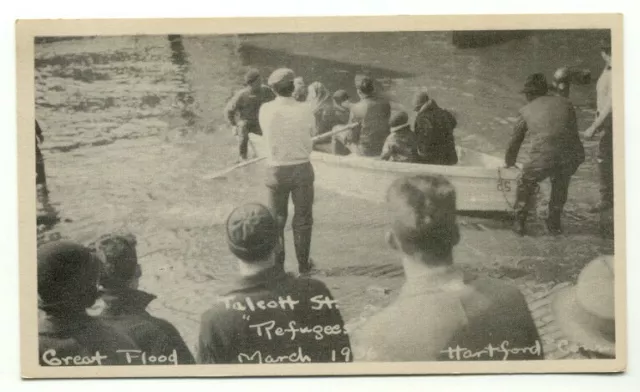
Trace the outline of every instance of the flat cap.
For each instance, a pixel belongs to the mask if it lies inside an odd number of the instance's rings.
[[[291,69],[285,68],[279,68],[272,72],[269,77],[267,82],[269,86],[273,86],[289,82],[293,82],[295,77],[294,73]]]
[[[255,203],[250,203],[239,207],[233,210],[228,217],[226,224],[227,243],[232,253],[242,260],[249,262],[254,261],[258,261],[268,256],[271,251],[275,248],[278,238],[278,232],[276,220],[271,213],[265,206]]]

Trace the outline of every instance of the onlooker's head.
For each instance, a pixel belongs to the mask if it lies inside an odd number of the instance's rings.
[[[375,83],[373,79],[369,76],[365,76],[359,80],[356,86],[358,93],[361,97],[368,97],[374,95],[375,91]]]
[[[260,74],[258,70],[254,68],[248,70],[244,77],[244,81],[245,85],[251,87],[252,89],[256,89],[260,87],[262,84],[262,79]]]
[[[528,76],[527,80],[525,81],[525,85],[521,92],[524,93],[528,101],[532,101],[534,99],[547,94],[548,92],[548,84],[545,76],[541,73],[536,73]]]
[[[294,80],[295,76],[294,72],[290,69],[286,68],[279,68],[272,72],[268,79],[268,84],[272,89],[276,95],[283,97],[291,97],[294,90]]]
[[[460,241],[460,234],[456,219],[456,196],[455,189],[449,181],[441,176],[420,175],[410,177],[400,178],[391,185],[387,193],[387,202],[391,218],[391,232],[387,239],[392,247],[402,252],[406,255],[440,264],[451,263],[452,248]]]
[[[342,105],[349,100],[350,97],[349,97],[348,93],[344,90],[340,89],[335,92],[332,97],[334,102],[338,105]]]
[[[428,95],[427,91],[421,91],[415,94],[413,101],[413,106],[415,111],[419,111],[430,99],[429,95]]]
[[[553,76],[552,84],[555,89],[561,96],[568,97],[569,95],[570,89],[571,73],[568,67],[562,67],[557,69]]]
[[[615,358],[615,285],[614,262],[613,256],[603,255],[593,260],[580,272],[575,286],[568,287],[558,291],[554,294],[551,306],[554,318],[563,333],[564,346],[568,346],[570,342],[580,347],[582,352],[590,356]]]
[[[45,244],[37,249],[37,275],[38,307],[45,312],[53,314],[68,315],[85,311],[85,309],[93,305],[97,297],[97,286],[99,270],[98,264],[88,248],[76,243],[68,241],[58,241]]]
[[[258,264],[263,263],[270,266],[273,262],[272,254],[278,242],[278,226],[276,220],[268,208],[260,204],[254,203],[250,203],[239,207],[233,210],[227,218],[226,227],[226,233],[227,243],[231,252],[242,262],[249,264]]]
[[[100,263],[100,278],[99,283],[103,288],[116,290],[129,288],[133,289],[137,289],[138,285],[138,281],[141,275],[141,270],[138,262],[136,248],[137,242],[135,236],[129,233],[101,235],[101,237],[90,245]]]

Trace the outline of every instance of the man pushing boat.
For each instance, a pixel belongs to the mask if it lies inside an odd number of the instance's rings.
[[[315,118],[308,106],[295,100],[292,96],[294,89],[294,72],[286,68],[281,68],[274,71],[268,78],[268,85],[276,95],[275,100],[263,104],[259,112],[259,124],[264,134],[266,145],[266,156],[268,165],[266,183],[269,193],[269,206],[278,222],[280,246],[275,251],[276,264],[283,267],[285,262],[284,229],[287,219],[289,196],[291,196],[294,207],[294,216],[292,222],[294,244],[299,272],[304,275],[312,271],[313,264],[310,258],[310,249],[313,220],[314,182],[314,171],[310,161],[313,143],[311,136],[315,128]]]
[[[553,235],[562,234],[561,217],[567,198],[570,179],[585,158],[584,149],[579,137],[575,110],[570,101],[561,96],[548,94],[548,84],[543,74],[538,73],[529,76],[522,91],[529,103],[520,110],[520,117],[514,129],[514,133],[506,153],[505,162],[507,167],[514,166],[521,146],[527,133],[531,134],[531,144],[528,161],[524,162],[522,176],[518,184],[515,209],[515,232],[520,235],[525,235],[527,218],[533,206],[534,194],[540,182],[547,178],[551,180],[551,193],[549,203],[549,213],[546,223],[549,233]]]

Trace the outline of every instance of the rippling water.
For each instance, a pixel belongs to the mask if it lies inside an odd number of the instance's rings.
[[[518,92],[529,72],[543,72],[550,77],[555,69],[566,64],[589,69],[596,78],[602,67],[597,49],[606,32],[534,32],[525,38],[482,49],[455,49],[448,33],[393,33],[252,35],[237,38],[225,36],[184,36],[181,41],[167,36],[97,37],[36,44],[36,117],[43,126],[46,140],[43,147],[52,199],[64,219],[54,228],[63,236],[83,241],[115,228],[128,228],[140,238],[139,252],[143,266],[143,287],[161,296],[154,310],[176,324],[190,344],[196,340],[199,316],[210,305],[213,297],[234,276],[234,261],[227,250],[221,225],[230,209],[242,202],[265,200],[260,166],[246,167],[217,182],[202,181],[201,176],[234,163],[237,155],[235,138],[225,129],[222,111],[225,102],[240,84],[248,66],[258,67],[265,77],[276,67],[287,65],[308,81],[320,80],[332,91],[343,87],[353,95],[354,75],[367,71],[377,77],[399,106],[409,107],[413,93],[425,87],[442,106],[454,110],[461,124],[455,135],[459,143],[501,156],[518,109],[525,101]],[[367,302],[379,305],[390,298],[376,299],[367,293],[372,282],[396,290],[402,274],[397,257],[384,245],[384,212],[381,206],[317,191],[312,254],[328,272],[325,280],[340,302],[346,318],[356,317]],[[517,265],[526,255],[534,261],[532,269],[548,266],[544,280],[567,279],[600,250],[591,228],[581,223],[567,225],[572,238],[559,241],[543,237],[512,240],[498,222],[488,230],[465,230],[455,258],[458,262],[479,265]],[[581,167],[572,186],[568,209],[590,195],[597,198],[593,183],[594,168],[587,162]],[[595,86],[574,86],[572,99],[579,108],[579,121],[583,129],[592,118]],[[289,252],[287,264],[296,265]]]

